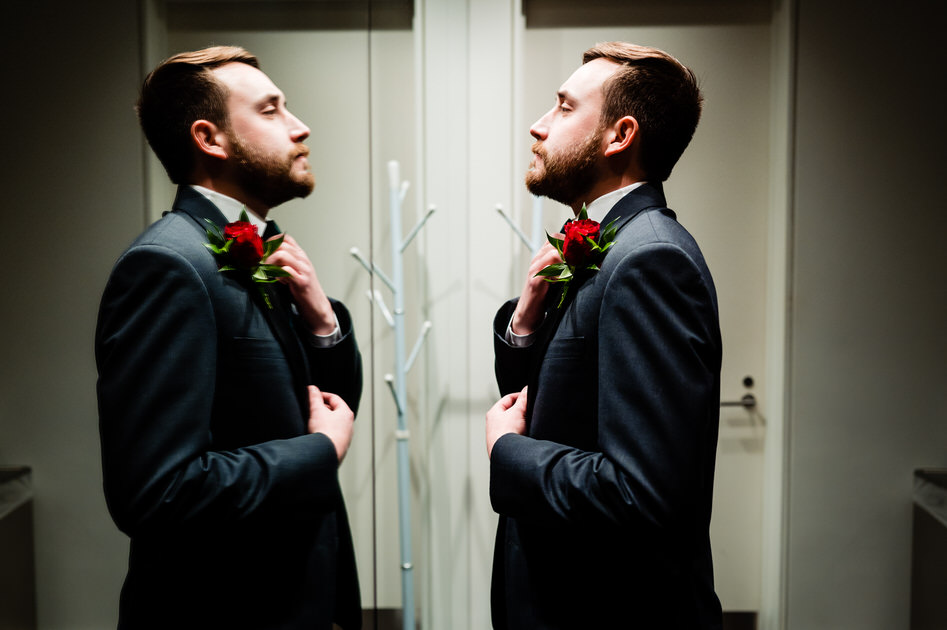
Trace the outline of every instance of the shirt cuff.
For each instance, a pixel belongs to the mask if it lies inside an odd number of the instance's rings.
[[[513,347],[527,347],[532,344],[536,336],[536,331],[525,335],[518,335],[512,331],[512,316],[507,327],[505,335],[505,341]]]
[[[338,318],[333,310],[333,315],[335,322],[335,329],[327,335],[319,335],[310,333],[309,337],[311,346],[318,348],[323,348],[330,347],[338,343],[342,338],[342,334]]]

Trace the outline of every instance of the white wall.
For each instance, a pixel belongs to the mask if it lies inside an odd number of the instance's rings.
[[[943,101],[945,3],[919,0],[876,6],[848,0],[798,0],[798,56],[791,321],[791,346],[788,567],[788,628],[811,629],[895,630],[909,627],[912,471],[917,467],[947,466],[947,286],[943,270],[947,268],[944,141],[947,137]]]
[[[425,53],[425,171],[432,202],[449,196],[446,213],[431,222],[430,294],[437,313],[432,359],[440,369],[428,385],[429,405],[437,411],[421,477],[427,480],[425,506],[432,525],[426,544],[430,557],[430,584],[423,597],[428,628],[488,628],[490,567],[496,519],[487,499],[488,469],[483,444],[483,414],[497,397],[489,332],[496,307],[519,291],[530,255],[493,209],[498,202],[527,233],[532,220],[531,201],[522,184],[530,147],[529,125],[553,104],[557,88],[580,63],[582,52],[597,41],[621,39],[665,47],[693,65],[703,79],[708,100],[705,117],[691,148],[669,184],[668,192],[684,223],[697,235],[718,278],[727,344],[725,397],[736,400],[744,393],[741,378],[750,373],[757,381],[754,393],[765,401],[767,222],[770,193],[771,109],[770,24],[755,10],[739,19],[708,19],[653,27],[577,27],[569,24],[526,29],[517,1],[445,1],[425,4],[423,31]],[[759,420],[751,426],[743,409],[728,412],[721,438],[719,510],[715,508],[715,542],[721,595],[727,610],[755,610],[760,607],[762,450],[766,429]],[[543,227],[555,231],[569,214],[561,205],[545,201]]]

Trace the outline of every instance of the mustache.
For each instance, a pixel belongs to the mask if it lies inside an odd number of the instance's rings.
[[[306,157],[310,154],[310,150],[308,146],[303,144],[297,144],[297,148],[296,157]]]
[[[538,141],[534,142],[531,148],[532,153],[536,154],[543,158],[547,157],[546,156],[546,152],[543,146],[541,141],[537,140]]]

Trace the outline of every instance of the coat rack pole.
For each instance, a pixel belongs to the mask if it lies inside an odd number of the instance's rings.
[[[397,425],[394,433],[396,441],[398,497],[399,503],[400,551],[402,580],[403,630],[416,630],[416,616],[411,536],[411,500],[409,434],[406,420],[407,404],[406,375],[413,364],[432,325],[428,320],[423,323],[422,330],[409,357],[406,358],[404,315],[404,284],[403,251],[435,211],[433,204],[406,238],[402,239],[402,204],[408,188],[408,182],[401,182],[398,161],[388,161],[390,225],[392,256],[392,277],[388,277],[374,264],[365,259],[357,248],[351,248],[350,253],[370,274],[377,275],[392,292],[393,308],[389,311],[377,289],[368,292],[369,299],[379,307],[387,322],[394,329],[395,351],[394,372],[385,375],[384,379],[393,396],[397,414]]]
[[[390,228],[392,255],[393,309],[395,348],[395,373],[394,392],[397,410],[397,453],[401,568],[402,574],[403,630],[415,630],[414,576],[413,571],[411,535],[409,436],[406,424],[406,407],[407,401],[405,372],[404,283],[401,210],[403,198],[398,161],[388,161],[391,223]]]

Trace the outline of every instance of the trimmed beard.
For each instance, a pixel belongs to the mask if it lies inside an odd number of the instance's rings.
[[[276,155],[264,153],[253,146],[246,143],[236,134],[228,133],[237,170],[237,177],[240,184],[249,195],[271,208],[297,197],[304,198],[312,192],[315,182],[313,174],[308,171],[301,175],[293,175],[293,163],[297,157],[309,155],[309,148],[302,144],[297,144],[297,150],[282,158]]]
[[[525,179],[527,190],[537,196],[544,196],[568,206],[572,206],[589,193],[596,181],[595,167],[600,154],[600,148],[603,130],[597,128],[581,144],[567,149],[557,154],[549,154],[540,140],[533,144],[532,151],[541,157],[541,164],[528,169]]]

